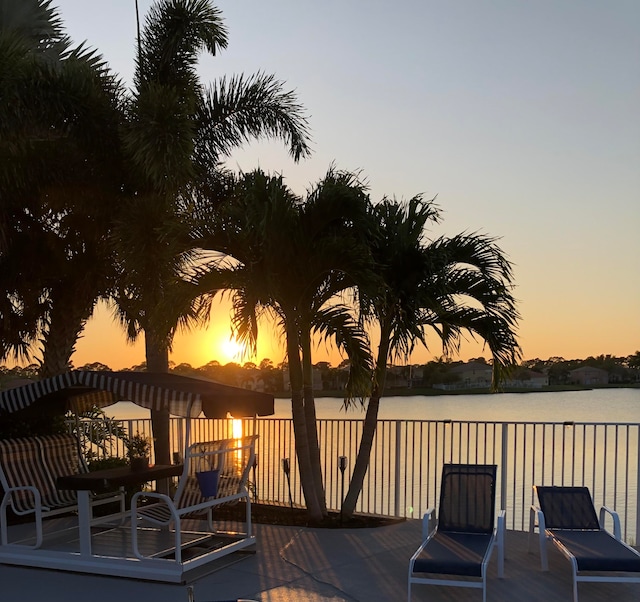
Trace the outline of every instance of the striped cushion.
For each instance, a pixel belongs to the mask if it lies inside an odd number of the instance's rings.
[[[237,503],[239,496],[245,492],[254,454],[254,444],[257,434],[239,439],[228,439],[191,444],[184,462],[188,462],[188,474],[182,477],[174,501],[177,510],[186,510],[199,504],[234,496],[238,497],[214,505],[223,505]],[[206,499],[202,494],[196,476],[196,471],[219,470],[217,495]],[[165,504],[151,504],[139,508],[137,513],[151,520],[164,523],[171,520],[171,513]],[[206,514],[210,508],[192,512],[181,512],[181,516],[194,516]]]
[[[0,466],[3,476],[3,485],[5,489],[29,485],[37,488],[42,496],[41,505],[46,508],[55,506],[55,486],[44,466],[37,438],[20,438],[22,439],[0,440]],[[20,490],[11,493],[11,503],[15,513],[22,514],[32,511],[36,507],[35,497],[31,491]]]
[[[5,489],[16,487],[32,486],[37,488],[41,496],[41,505],[44,510],[74,506],[77,502],[76,491],[57,490],[56,477],[88,471],[86,465],[80,458],[76,438],[69,434],[59,434],[46,436],[0,440],[0,480]],[[11,493],[11,504],[17,515],[33,511],[36,506],[35,496],[31,491],[20,490]]]
[[[54,489],[51,493],[51,506],[60,507],[71,505],[75,505],[77,501],[76,492],[72,490],[59,490],[54,486],[58,477],[87,471],[86,465],[80,459],[77,440],[72,434],[60,434],[37,437],[41,446],[42,460]]]

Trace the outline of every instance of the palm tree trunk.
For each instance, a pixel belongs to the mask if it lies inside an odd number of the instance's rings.
[[[341,512],[342,516],[348,518],[353,515],[358,498],[362,490],[364,481],[370,462],[370,456],[376,431],[380,400],[384,392],[388,356],[390,344],[390,325],[381,325],[381,336],[376,363],[374,387],[367,407],[359,449],[346,496],[343,502]]]
[[[156,464],[171,464],[170,441],[170,417],[168,409],[157,410],[151,409],[151,419],[154,443],[154,456]],[[168,348],[162,337],[157,337],[145,330],[145,346],[147,369],[148,372],[169,373],[169,361]]]
[[[292,396],[292,416],[294,429],[295,445],[298,462],[301,483],[309,517],[311,522],[320,522],[323,516],[322,509],[316,489],[313,474],[304,409],[303,382],[302,365],[300,359],[297,328],[297,324],[295,322],[287,327],[287,350],[290,381]]]
[[[319,501],[323,515],[327,515],[326,502],[326,497],[322,474],[320,449],[318,439],[317,420],[314,395],[313,390],[313,366],[311,362],[311,344],[310,333],[305,330],[301,335],[303,379],[303,397],[305,418],[309,449],[309,453],[313,475],[315,488]]]

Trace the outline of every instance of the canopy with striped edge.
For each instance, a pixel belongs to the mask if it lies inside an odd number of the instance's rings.
[[[170,373],[135,372],[125,371],[84,371],[76,370],[0,392],[0,412],[15,412],[26,408],[35,403],[64,402],[67,409],[80,412],[94,406],[105,407],[120,401],[130,401],[145,408],[157,410],[167,409],[174,416],[197,417],[202,411],[207,418],[226,418],[230,415],[236,418],[269,415],[274,413],[274,399],[272,395],[231,386],[204,379]]]

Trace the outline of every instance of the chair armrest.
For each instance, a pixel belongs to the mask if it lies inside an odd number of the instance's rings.
[[[35,545],[31,546],[34,550],[38,548],[42,545],[43,538],[42,517],[42,512],[49,509],[42,506],[42,503],[40,491],[34,486],[17,486],[8,488],[5,492],[0,503],[0,544],[4,546],[9,545],[8,534],[7,507],[11,506],[14,513],[21,516],[29,514],[35,514],[36,536],[36,540]],[[19,511],[13,506],[11,493],[22,490],[31,491],[34,496],[34,508],[23,511]]]
[[[433,514],[435,510],[434,508],[428,508],[423,516],[422,521],[422,541],[426,540],[433,532],[435,529],[435,524],[433,529],[429,530],[430,523]]]
[[[534,533],[536,526],[538,527],[540,533],[543,535],[546,529],[544,515],[541,509],[534,505],[530,505],[530,512],[529,533],[530,535]]]
[[[621,528],[620,521],[618,513],[614,510],[606,506],[602,506],[599,513],[599,522],[602,529],[605,529],[605,520],[607,512],[611,516],[613,520],[614,530],[613,534],[615,538],[620,541],[621,539]]]
[[[131,502],[131,514],[132,526],[136,523],[138,516],[159,523],[166,524],[172,520],[179,522],[179,518],[180,514],[172,498],[165,494],[153,492],[140,491],[133,495]],[[161,519],[156,520],[150,516],[145,516],[145,509],[160,505],[164,505],[167,509],[171,518],[167,520]],[[142,506],[138,506],[138,501],[141,497],[148,498],[154,498],[159,501],[152,504],[146,504]]]
[[[131,508],[137,507],[137,502],[140,497],[151,498],[155,498],[160,501],[164,501],[169,507],[174,507],[175,505],[171,497],[163,493],[143,491],[139,491],[133,495],[131,502]]]
[[[541,509],[534,505],[530,506],[530,520],[528,540],[528,553],[531,553],[531,547],[536,525],[539,530],[539,545],[541,568],[544,571],[548,571],[548,562],[546,546],[546,527],[544,515]]]
[[[140,560],[145,560],[145,555],[139,550],[138,537],[138,517],[145,519],[153,523],[163,525],[169,525],[173,520],[175,523],[174,544],[175,550],[175,561],[181,563],[181,536],[180,517],[173,501],[168,495],[156,492],[147,492],[141,491],[134,494],[131,500],[131,538],[132,548],[134,556]],[[169,515],[157,517],[145,514],[145,509],[149,510],[161,506],[166,507]],[[157,502],[143,506],[138,507],[138,501],[141,497],[157,499]]]
[[[41,494],[37,487],[30,485],[26,485],[24,486],[16,486],[8,488],[5,492],[3,497],[2,506],[4,508],[10,505],[14,513],[21,516],[34,513],[39,506],[45,512],[49,510],[49,506],[43,506]],[[11,493],[20,491],[27,491],[31,492],[34,498],[34,507],[26,510],[20,510],[13,505]]]

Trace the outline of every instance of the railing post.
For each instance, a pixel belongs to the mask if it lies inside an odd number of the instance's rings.
[[[400,502],[401,464],[400,460],[401,454],[401,421],[397,419],[396,424],[395,469],[395,488],[394,511],[397,517],[404,516],[400,512]]]
[[[501,502],[500,509],[506,509],[507,486],[508,458],[508,423],[502,423],[502,434],[501,457]]]
[[[636,547],[640,545],[640,497],[636,496],[636,521],[635,544]],[[636,491],[640,491],[640,425],[637,428],[637,464],[636,487]],[[628,444],[628,440],[627,438],[627,446]],[[627,485],[627,491],[628,489],[628,483]]]

